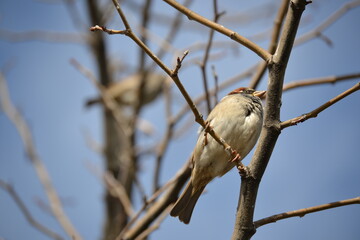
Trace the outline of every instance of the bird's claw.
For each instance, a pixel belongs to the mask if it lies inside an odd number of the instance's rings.
[[[239,153],[238,154],[236,150],[232,150],[231,152],[232,156],[235,156],[229,161],[233,163],[236,162],[241,159],[241,157]]]
[[[237,168],[239,172],[240,176],[246,178],[248,175],[249,177],[249,169],[241,163],[240,162],[237,166]]]
[[[228,162],[235,163],[241,177],[247,177],[249,174],[249,170],[246,166],[242,164],[241,159],[241,155],[235,150],[231,150],[232,157],[233,155],[234,157]]]

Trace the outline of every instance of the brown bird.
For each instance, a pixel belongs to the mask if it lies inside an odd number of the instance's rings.
[[[232,91],[219,102],[210,113],[207,120],[210,125],[214,130],[218,134],[240,155],[240,160],[244,158],[252,149],[256,143],[262,129],[263,117],[263,109],[260,97],[264,95],[266,91],[257,91],[247,88],[239,88]],[[191,216],[196,203],[207,184],[216,177],[221,177],[235,166],[236,163],[231,160],[221,145],[202,129],[200,133],[194,150],[192,156],[192,161],[193,167],[190,179],[185,189],[175,204],[170,213],[171,216],[177,217],[186,224],[190,223]]]

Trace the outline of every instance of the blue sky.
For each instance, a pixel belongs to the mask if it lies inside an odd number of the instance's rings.
[[[37,149],[52,178],[53,183],[64,202],[66,212],[83,237],[90,240],[100,238],[103,220],[103,185],[89,168],[89,164],[102,168],[102,158],[86,145],[86,133],[101,144],[102,139],[101,108],[84,109],[84,103],[88,97],[96,96],[96,90],[89,81],[70,65],[69,59],[74,58],[89,69],[94,69],[93,57],[86,47],[78,43],[64,43],[34,40],[16,42],[7,40],[1,34],[0,41],[0,68],[5,71],[5,75],[13,102],[20,110],[30,126]],[[359,147],[360,93],[356,92],[320,114],[317,118],[284,130],[280,136],[260,187],[255,213],[255,220],[278,213],[359,196],[360,168]],[[358,27],[360,23],[360,7],[350,11],[323,33],[334,43],[331,47],[316,39],[295,48],[292,53],[285,78],[285,83],[309,78],[356,73],[360,72],[359,48],[360,34]],[[168,217],[157,231],[152,235],[152,239],[229,239],[233,229],[239,189],[239,175],[233,170],[223,177],[212,182],[198,202],[189,225],[184,225],[174,218]],[[55,220],[38,203],[47,201],[34,170],[25,153],[19,135],[4,113],[0,111],[0,178],[12,184],[34,216],[41,222],[60,234],[65,235]],[[360,210],[358,204],[282,221],[259,228],[253,239],[355,239],[360,237]],[[0,29],[16,32],[38,30],[56,32],[86,32],[88,26],[74,27],[65,6],[60,2],[46,3],[42,1],[6,1],[0,1]],[[359,79],[328,85],[316,86],[293,90],[284,93],[281,114],[282,121],[310,111],[354,85]],[[0,190],[0,239],[49,239],[27,223],[16,205],[6,192]],[[221,1],[218,6],[229,15],[250,10],[264,2],[269,12],[269,17],[240,24],[221,23],[248,37],[271,28],[277,4],[272,1],[261,1],[255,4],[247,1]],[[196,141],[197,124],[193,125],[171,144],[165,156],[161,179],[163,183],[174,175],[189,156]],[[258,56],[241,46],[238,50],[227,50],[225,58],[209,63],[215,65],[220,81],[224,81],[257,62]],[[298,34],[299,36],[311,30],[348,1],[317,1],[307,6]],[[127,73],[134,71],[139,51],[133,42],[122,36],[106,36],[112,56],[128,64]],[[141,136],[142,144],[149,144],[161,139],[165,124],[163,99],[159,99],[142,112],[142,117],[154,125],[156,132],[152,137]],[[206,41],[208,31],[185,18],[183,24],[187,26],[172,45],[177,49],[185,49],[193,44]],[[203,91],[199,66],[194,64],[180,71],[180,77],[192,96],[197,96]],[[142,180],[149,194],[154,157],[149,156],[141,160]],[[212,5],[206,6],[198,0],[190,8],[212,19]],[[161,1],[156,1],[154,8],[156,12],[174,15],[174,10]],[[185,103],[175,86],[172,91],[175,97],[174,112]],[[165,36],[167,26],[163,22],[160,27],[154,24],[149,27],[159,36]],[[87,22],[84,1],[80,1],[77,5],[83,23]],[[128,18],[134,27],[139,23],[136,13],[129,11]],[[115,16],[110,27],[122,28],[120,20]],[[197,52],[191,52],[185,61],[203,55]],[[172,66],[172,56],[167,56],[164,60],[168,66]],[[140,207],[139,195],[135,194],[135,209]],[[238,84],[218,94],[222,97]],[[266,77],[258,88],[266,89]],[[228,40],[216,33],[215,40]],[[258,41],[266,49],[268,41]],[[157,50],[157,45],[151,42],[150,47]],[[250,153],[245,163],[252,157]],[[248,81],[239,84],[246,85]]]

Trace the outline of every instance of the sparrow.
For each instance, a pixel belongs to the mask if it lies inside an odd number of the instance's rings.
[[[238,160],[242,160],[252,149],[256,143],[261,131],[263,122],[263,109],[260,97],[264,95],[266,91],[257,91],[247,88],[237,88],[224,97],[213,109],[210,113],[207,119],[207,124],[231,146],[239,155]],[[221,177],[234,167],[236,163],[226,152],[223,147],[217,142],[202,128],[201,129],[198,139],[192,154],[192,170],[190,179],[185,189],[175,204],[170,213],[174,217],[179,217],[179,220],[187,224],[190,222],[191,216],[195,205],[207,184],[216,177]]]
[[[119,105],[126,106],[134,106],[138,100],[138,90],[142,80],[143,74],[139,73],[135,73],[125,78],[121,81],[111,84],[105,91],[105,93],[114,98]],[[145,105],[155,100],[162,92],[164,88],[165,84],[166,77],[167,76],[152,72],[147,74],[145,79],[143,92],[142,105]],[[101,102],[100,98],[89,99],[86,103],[87,108],[88,107],[96,103],[100,103]]]

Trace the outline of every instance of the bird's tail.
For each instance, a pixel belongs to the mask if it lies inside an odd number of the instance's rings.
[[[188,224],[190,221],[193,210],[198,199],[206,186],[202,187],[194,192],[193,191],[193,186],[191,180],[190,180],[187,185],[185,189],[175,204],[170,213],[171,216],[176,217],[178,216],[180,221],[185,222],[183,223]]]

